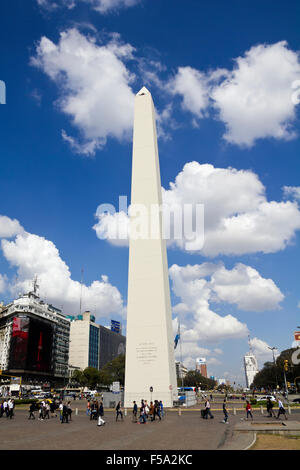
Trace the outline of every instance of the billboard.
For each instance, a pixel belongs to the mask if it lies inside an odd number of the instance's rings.
[[[206,358],[202,358],[204,357],[200,358],[197,358],[196,361],[197,364],[206,364]]]
[[[51,373],[53,368],[52,360],[53,348],[53,329],[52,325],[45,321],[26,316],[18,316],[13,318],[11,345],[10,350],[9,368],[16,370],[16,369],[33,371]]]
[[[113,320],[111,320],[111,331],[113,331],[117,333],[121,333],[121,323],[117,321]]]
[[[295,341],[299,341],[300,343],[300,331],[296,331],[295,333],[294,331],[294,337]]]

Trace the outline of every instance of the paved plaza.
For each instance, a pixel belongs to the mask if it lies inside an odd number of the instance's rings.
[[[200,416],[199,405],[194,409],[183,410],[180,416],[177,410],[167,410],[166,415],[162,421],[148,422],[144,425],[133,423],[130,414],[121,421],[115,422],[115,411],[105,411],[106,426],[98,427],[96,421],[91,421],[85,412],[85,402],[74,401],[72,422],[61,424],[59,418],[50,418],[49,420],[39,421],[37,412],[35,420],[28,420],[28,408],[16,409],[14,418],[10,420],[3,416],[0,420],[0,450],[7,450],[232,450],[243,450],[253,442],[254,432],[238,433],[234,430],[245,416],[244,411],[237,411],[236,415],[230,412],[228,426],[220,422],[223,418],[223,411],[213,411],[214,419],[203,420]],[[266,413],[263,417],[257,409],[254,413],[255,422],[261,422],[266,421]],[[300,422],[300,411],[294,411],[289,419]],[[79,408],[77,416],[75,409]],[[269,420],[274,423],[274,418]]]

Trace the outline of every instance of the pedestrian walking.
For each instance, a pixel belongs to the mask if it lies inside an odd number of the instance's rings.
[[[100,426],[104,425],[105,424],[105,420],[103,419],[104,415],[104,413],[103,402],[101,401],[99,406],[99,410],[98,412],[99,414],[98,421],[97,425]]]
[[[71,403],[69,400],[67,404],[67,409],[68,417],[69,421],[72,421],[72,412]]]
[[[145,405],[143,400],[141,401],[140,414],[140,418],[138,424],[146,424],[147,418],[146,420]]]
[[[98,412],[95,400],[90,406],[90,420],[96,420],[98,417]]]
[[[279,419],[279,417],[282,413],[285,417],[285,421],[286,420],[288,419],[286,415],[286,411],[281,400],[278,397],[277,399],[278,405],[279,407],[278,414],[276,419]]]
[[[122,422],[123,420],[123,414],[121,408],[121,402],[119,401],[116,407],[116,421],[118,421],[119,414],[121,417]]]
[[[44,406],[44,419],[50,419],[50,405],[48,401],[47,400]]]
[[[223,404],[223,408],[224,420],[222,421],[224,424],[228,424],[228,412],[226,406],[226,399],[224,399]]]
[[[10,417],[8,418],[12,419],[14,415],[14,401],[13,399],[9,399],[8,404],[8,413],[7,418]]]
[[[59,405],[58,409],[59,409],[60,420],[62,423],[63,417],[63,404],[61,400],[59,403]]]
[[[160,415],[162,419],[164,416],[164,409],[162,401],[159,402],[160,408]]]
[[[138,409],[137,405],[135,401],[133,401],[133,412],[132,410],[133,416],[133,422],[136,423],[137,423],[137,415]]]
[[[247,421],[249,416],[250,416],[252,421],[253,421],[252,408],[250,403],[247,399],[246,401],[246,417]]]
[[[61,423],[66,423],[70,422],[68,420],[69,415],[68,414],[68,409],[66,403],[63,404],[62,413],[62,419]]]
[[[267,404],[266,404],[268,415],[269,413],[269,417],[275,417],[275,414],[273,408],[273,404],[269,396],[267,399]]]
[[[36,407],[35,409],[35,404],[33,403],[32,402],[29,408],[29,415],[28,419],[35,419],[35,414],[34,414]]]
[[[205,414],[204,418],[207,419],[208,419],[208,416],[210,416],[210,419],[213,419],[214,417],[211,412],[210,408],[210,404],[209,400],[206,400],[205,405]]]
[[[144,403],[144,408],[146,419],[148,419],[150,409],[148,405],[147,400],[146,399]]]
[[[161,421],[160,410],[160,406],[158,400],[155,400],[154,405],[153,421],[154,419],[155,421],[155,417],[158,416],[160,421]]]

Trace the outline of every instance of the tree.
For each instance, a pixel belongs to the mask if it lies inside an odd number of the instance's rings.
[[[108,363],[100,370],[100,380],[101,384],[105,385],[109,385],[116,381],[120,382],[121,385],[124,385],[125,379],[125,355],[120,355]]]
[[[192,371],[188,371],[188,372],[184,378],[184,386],[192,386],[201,387],[202,390],[207,390],[212,389],[216,386],[216,382],[212,379],[207,378],[200,374],[200,372],[196,370],[190,370]],[[181,380],[182,379],[178,380],[178,386],[181,386]]]
[[[295,379],[300,376],[300,365],[296,365],[292,364],[291,356],[296,349],[292,348],[282,351],[281,354],[276,358],[275,364],[272,362],[266,362],[261,370],[256,374],[253,382],[250,388],[265,389],[275,389],[278,383],[280,388],[285,388],[284,375],[284,360],[288,360],[289,366],[288,371],[286,371],[286,378],[287,382],[294,383]]]
[[[72,382],[80,383],[78,384],[82,387],[86,386],[92,389],[94,389],[96,386],[100,381],[100,375],[99,371],[95,368],[91,367],[87,367],[83,371],[79,370],[75,370],[72,377]]]

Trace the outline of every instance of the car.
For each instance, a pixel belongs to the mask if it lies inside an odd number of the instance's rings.
[[[267,400],[269,397],[272,402],[277,400],[276,399],[274,396],[270,395],[263,395],[265,396],[261,396],[259,397],[258,395],[257,399],[258,403],[260,401],[267,401]]]
[[[295,398],[297,399],[293,399],[293,403],[300,403],[300,398]]]

